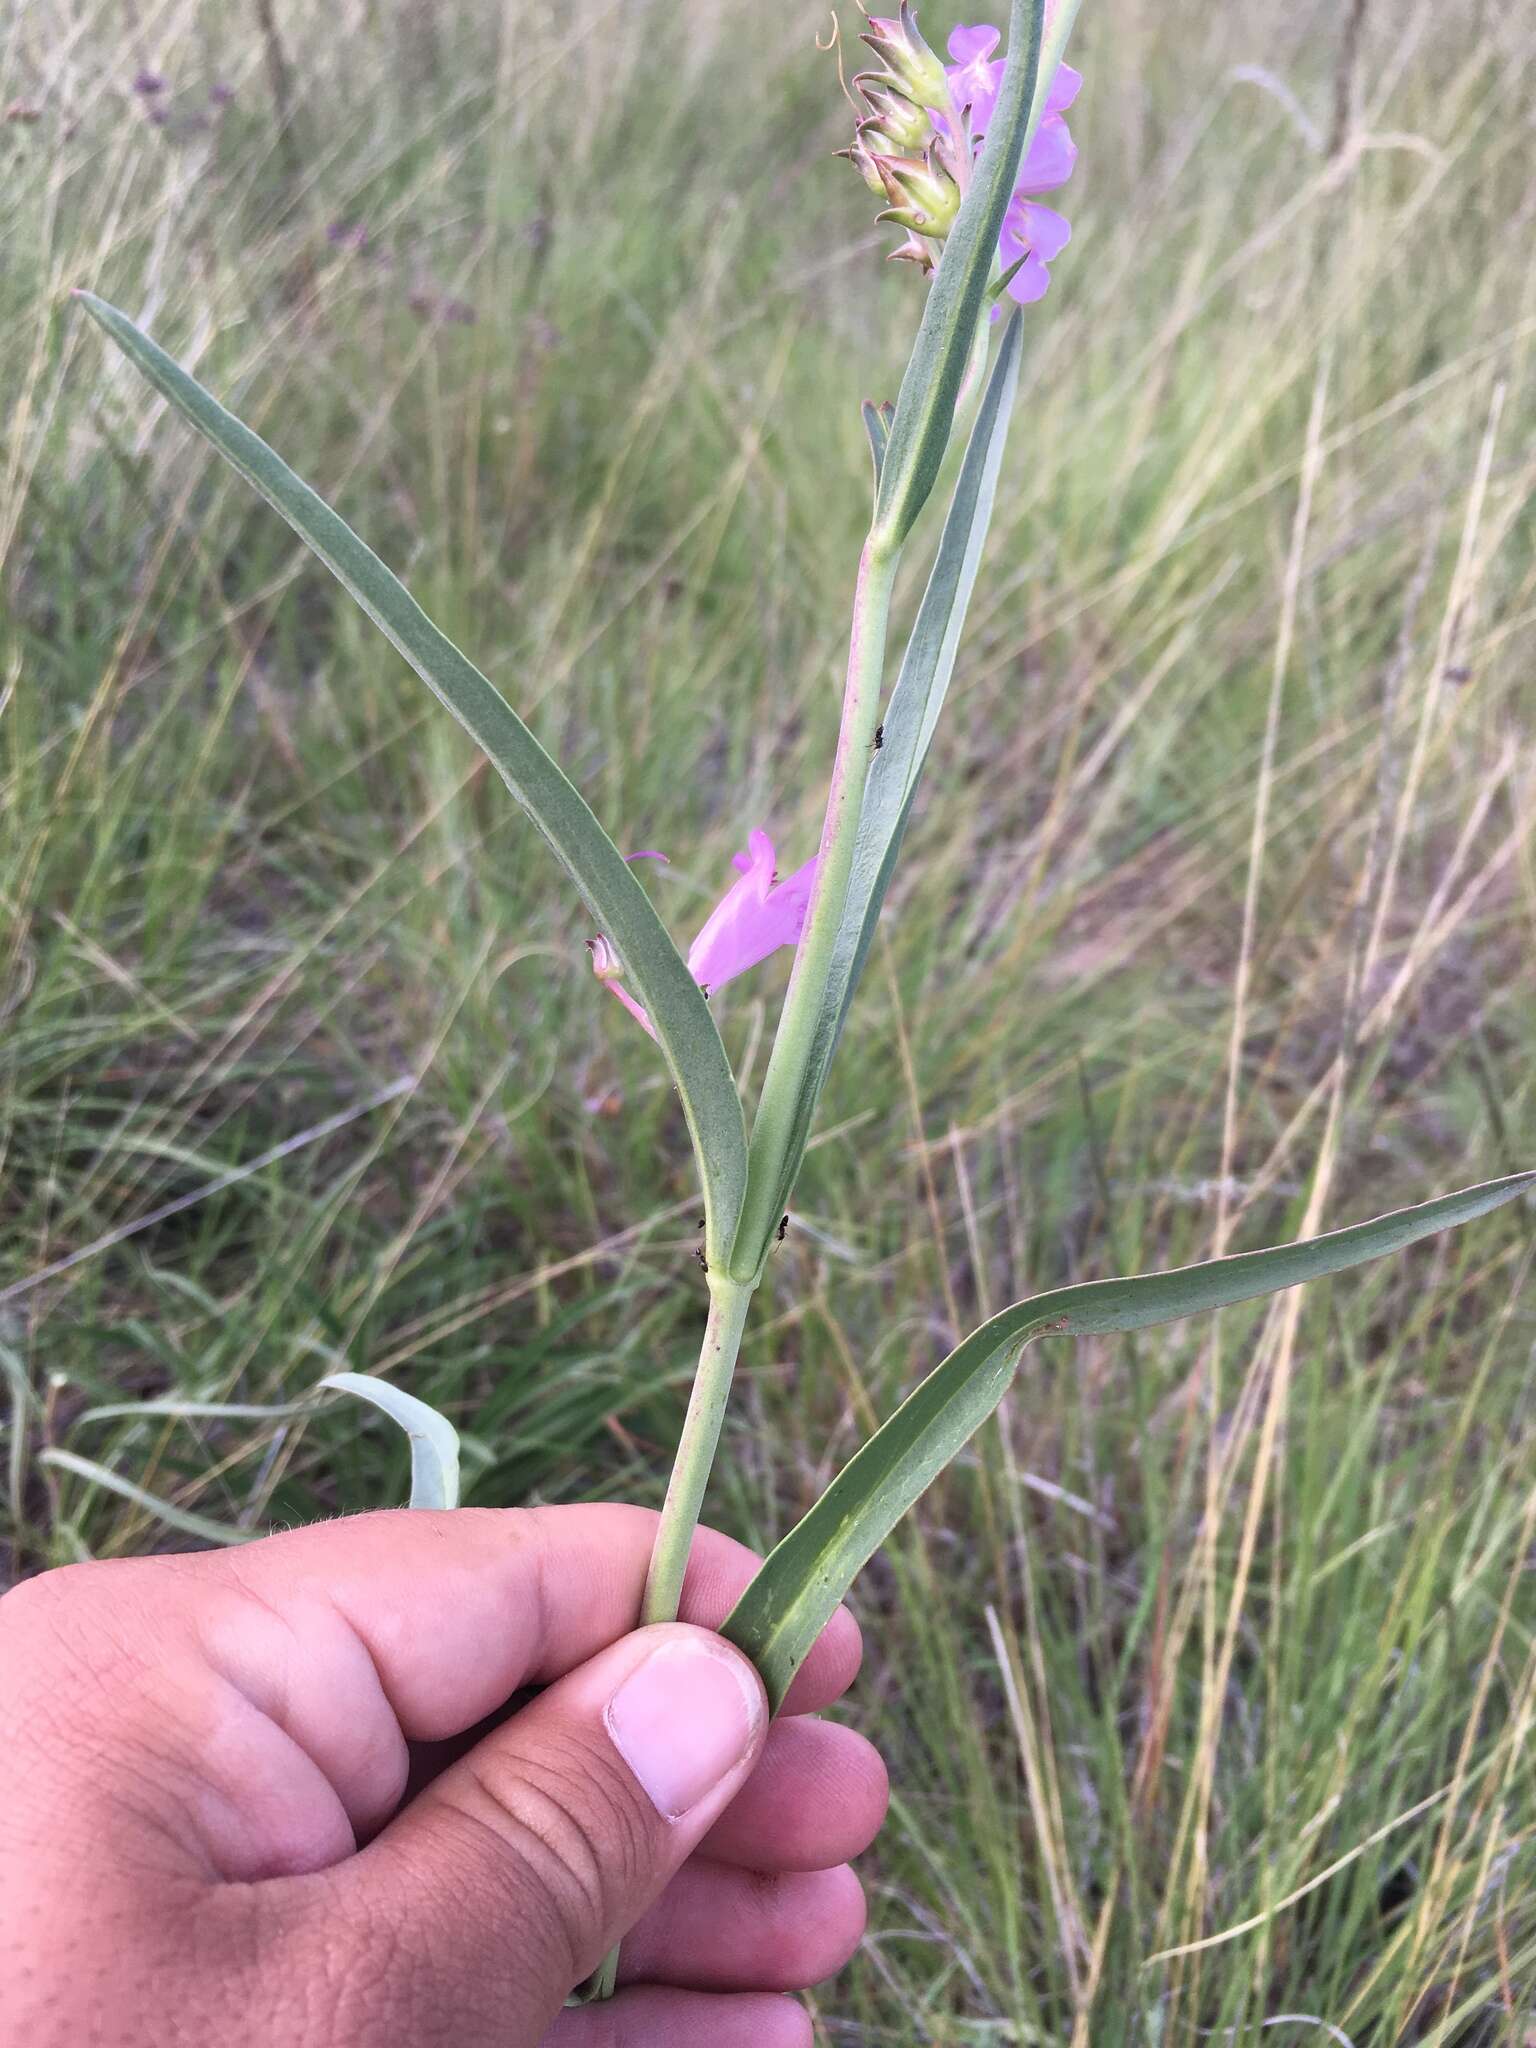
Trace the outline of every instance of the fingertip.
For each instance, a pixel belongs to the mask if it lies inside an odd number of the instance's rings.
[[[762,2040],[762,2048],[814,2048],[814,2026],[808,2011],[794,1998],[779,1996],[771,2001],[777,2010],[772,2014],[763,2013],[762,2019],[766,2030]],[[753,2036],[753,2048],[758,2048],[758,2036]]]
[[[888,1809],[889,1781],[883,1758],[861,1734],[836,1722],[803,1715],[775,1722],[758,1766],[706,1839],[704,1854],[739,1868],[771,1872],[821,1870],[862,1855],[878,1833]]]
[[[850,1609],[841,1605],[826,1625],[791,1684],[781,1711],[790,1714],[818,1711],[840,1698],[853,1684],[863,1663],[862,1629]]]
[[[862,1942],[868,1924],[868,1900],[862,1881],[851,1866],[846,1864],[817,1875],[826,1888],[823,1904],[829,1960],[823,1976],[828,1978],[844,1967]]]
[[[758,1957],[762,1985],[783,1991],[800,1990],[830,1979],[846,1965],[861,1942],[867,1923],[867,1904],[862,1882],[847,1864],[815,1872],[791,1874],[770,1882],[779,1897],[763,1918]]]
[[[565,2010],[555,2022],[539,2048],[812,2048],[814,2034],[811,2019],[797,2000],[777,1994],[713,1994],[640,1985],[599,2004]]]
[[[732,1868],[696,1857],[678,1873],[656,1904],[632,1929],[621,1952],[620,1969],[627,1984],[665,1983],[718,1992],[758,1991],[797,1992],[832,1977],[845,1965],[861,1941],[868,1916],[863,1888],[850,1866],[776,1874]]]

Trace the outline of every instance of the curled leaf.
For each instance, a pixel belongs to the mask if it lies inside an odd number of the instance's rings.
[[[344,1371],[322,1380],[319,1386],[356,1396],[379,1408],[405,1431],[410,1441],[412,1471],[410,1508],[453,1508],[459,1504],[459,1436],[449,1421],[428,1404],[376,1377]]]

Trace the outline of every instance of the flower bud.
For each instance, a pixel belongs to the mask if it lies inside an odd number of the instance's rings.
[[[584,942],[590,955],[593,972],[601,981],[617,980],[623,973],[622,964],[607,938],[600,935]]]
[[[895,153],[912,154],[922,149],[932,137],[933,127],[927,111],[907,98],[884,73],[866,72],[855,76],[852,82],[871,109],[871,117],[890,142]]]
[[[851,162],[869,189],[877,196],[886,197],[886,186],[879,166],[881,157],[890,153],[889,139],[881,134],[872,116],[858,123],[853,145],[834,154]]]
[[[875,158],[891,206],[879,216],[922,236],[941,240],[948,232],[958,212],[962,193],[958,185],[931,148],[922,158],[882,156]]]
[[[947,82],[944,66],[920,34],[910,0],[902,0],[898,19],[870,17],[868,29],[861,37],[886,66],[897,89],[917,107],[944,106],[947,102]]]
[[[930,273],[936,268],[936,261],[932,242],[915,233],[909,233],[903,243],[890,253],[888,260],[911,262],[925,274]]]

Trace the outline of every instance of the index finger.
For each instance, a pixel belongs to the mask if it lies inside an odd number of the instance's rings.
[[[368,1650],[401,1729],[410,1740],[441,1740],[461,1733],[501,1707],[520,1686],[552,1682],[634,1628],[659,1519],[652,1511],[618,1503],[515,1509],[389,1510],[278,1535],[236,1551],[178,1561],[184,1570],[223,1575],[286,1618],[317,1597],[340,1613]],[[717,1628],[760,1565],[755,1552],[716,1531],[701,1528],[695,1537],[683,1593],[681,1619]],[[852,1683],[863,1652],[858,1627],[848,1610],[838,1610],[792,1686],[785,1712],[804,1713],[829,1705]]]

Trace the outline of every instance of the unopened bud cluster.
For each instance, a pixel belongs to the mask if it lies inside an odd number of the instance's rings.
[[[991,23],[957,24],[949,36],[947,66],[922,39],[910,1],[904,0],[897,19],[870,19],[863,39],[880,59],[881,69],[863,72],[854,79],[863,103],[852,147],[844,152],[886,206],[879,218],[905,229],[905,240],[892,255],[930,274],[959,210],[971,171],[995,114],[1006,66],[996,55],[1002,36]],[[1057,59],[1052,63],[1031,141],[1020,163],[998,240],[999,291],[1024,305],[1039,299],[1049,286],[1049,265],[1070,240],[1070,223],[1039,199],[1070,179],[1077,153],[1063,116],[1082,83],[1079,73]]]
[[[841,153],[852,162],[871,191],[888,202],[878,218],[906,229],[906,238],[892,259],[913,262],[926,272],[935,267],[935,247],[949,232],[959,208],[967,167],[957,148],[951,123],[942,113],[951,103],[946,68],[921,35],[910,0],[903,0],[896,19],[871,18],[862,39],[874,52],[882,67],[857,74],[852,82],[868,111],[857,121],[853,146]]]

